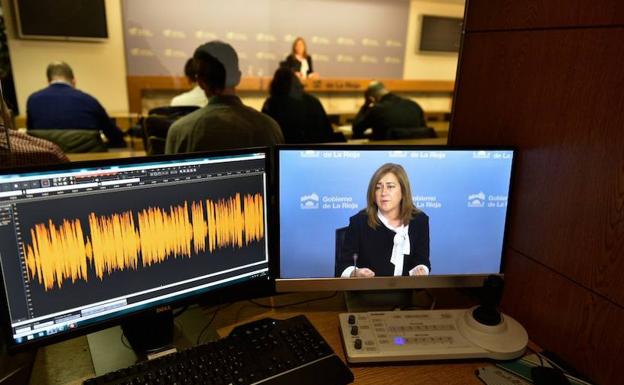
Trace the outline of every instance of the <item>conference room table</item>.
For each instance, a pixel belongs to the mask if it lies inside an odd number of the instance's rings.
[[[66,154],[70,161],[74,162],[83,161],[100,160],[115,159],[137,157],[146,156],[146,151],[142,150],[136,150],[128,149],[118,150],[116,149],[103,152],[72,153]]]
[[[251,301],[241,301],[232,304],[198,308],[201,325],[205,325],[214,317],[212,324],[219,336],[226,336],[236,325],[267,317],[283,319],[302,314],[306,316],[344,362],[345,358],[339,332],[338,314],[346,311],[345,301],[342,292],[294,293],[258,299]],[[390,384],[441,385],[483,385],[474,373],[477,368],[493,365],[491,361],[483,360],[460,360],[458,361],[425,361],[396,364],[382,363],[359,365],[349,365],[355,377],[354,384],[386,385]],[[86,336],[83,336],[38,349],[29,385],[77,385],[95,375]],[[475,301],[469,297],[464,297],[458,302],[457,298],[462,296],[461,292],[448,289],[438,289],[433,292],[436,296],[437,308],[467,307]],[[319,300],[291,306],[286,305],[313,299]],[[461,306],[450,306],[460,302]],[[270,308],[261,306],[275,306]],[[112,343],[121,343],[117,340]]]

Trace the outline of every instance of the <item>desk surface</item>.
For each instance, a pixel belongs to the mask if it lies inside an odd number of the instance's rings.
[[[227,335],[234,325],[265,317],[286,318],[300,314],[305,314],[338,355],[344,360],[344,356],[339,333],[338,313],[346,312],[342,292],[333,297],[319,301],[276,309],[262,308],[248,301],[237,302],[219,311],[215,317],[214,324],[220,335]],[[361,366],[351,366],[355,379],[355,384],[375,384],[386,385],[390,384],[467,385],[478,385],[482,384],[476,377],[474,373],[476,369],[491,364],[484,360],[471,360],[458,362],[420,362],[394,365],[380,364]],[[79,385],[86,379],[93,377],[94,373],[86,337],[81,337],[39,349],[30,381],[30,385]],[[256,300],[258,303],[280,305],[298,302],[303,298],[315,298],[326,297],[328,293],[300,293]],[[204,309],[203,313],[208,321],[213,313],[213,309]]]
[[[146,152],[142,150],[124,150],[126,149],[120,151],[116,150],[112,150],[107,152],[101,152],[79,153],[72,153],[66,154],[70,160],[70,161],[74,162],[78,161],[97,160],[124,158],[145,156]]]

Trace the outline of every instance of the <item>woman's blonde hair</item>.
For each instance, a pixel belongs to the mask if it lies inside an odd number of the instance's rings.
[[[418,211],[413,204],[411,189],[408,177],[404,169],[401,165],[392,163],[386,163],[376,170],[371,179],[368,186],[367,197],[367,206],[366,210],[368,218],[368,225],[374,229],[381,224],[377,216],[378,208],[375,197],[376,185],[386,174],[391,173],[395,175],[400,185],[402,196],[400,206],[399,216],[403,225],[407,225],[409,222]]]

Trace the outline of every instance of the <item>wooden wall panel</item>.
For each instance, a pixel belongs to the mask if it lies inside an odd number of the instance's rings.
[[[510,208],[510,226],[506,251],[504,309],[527,327],[532,340],[559,355],[598,384],[621,384],[624,351],[624,280],[620,277],[624,267],[624,90],[624,49],[624,2],[618,0],[590,1],[545,0],[501,1],[468,0],[464,35],[449,137],[449,144],[462,145],[502,144],[517,146],[519,153]]]
[[[532,340],[537,341],[545,349],[556,352],[567,362],[573,363],[576,369],[598,384],[622,384],[621,370],[624,364],[624,308],[617,305],[580,287],[576,283],[522,255],[510,250],[506,256],[506,277],[503,307],[506,313],[517,319],[522,321]]]
[[[509,246],[539,261],[624,306],[624,282],[619,278],[624,268],[624,204],[624,73],[621,68],[624,61],[624,28],[519,32],[473,33],[466,36],[452,126],[449,142],[455,144],[496,144],[517,145],[520,150],[511,214]],[[479,99],[469,95],[486,95]]]
[[[190,85],[185,77],[149,76],[128,76],[127,81],[129,100],[129,108],[131,112],[140,113],[142,109],[142,97],[145,92],[157,90],[177,90],[181,92],[189,89]],[[448,95],[454,91],[454,81],[440,80],[419,80],[381,79],[388,89],[395,92],[420,92],[435,95]],[[347,93],[364,92],[372,79],[342,78],[323,78],[319,79],[308,79],[304,85],[307,92]],[[236,89],[238,93],[253,92],[268,93],[272,77],[243,77]]]
[[[624,2],[620,0],[500,0],[493,1],[488,0],[467,0],[467,8],[466,29],[469,31],[550,28],[589,26],[624,26]]]

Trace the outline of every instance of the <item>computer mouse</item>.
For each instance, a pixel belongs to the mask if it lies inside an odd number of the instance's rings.
[[[561,370],[555,368],[540,366],[531,368],[531,375],[534,385],[570,385],[569,379],[565,376]]]

